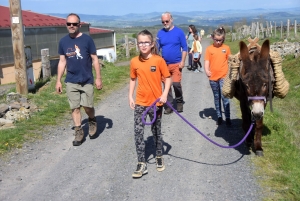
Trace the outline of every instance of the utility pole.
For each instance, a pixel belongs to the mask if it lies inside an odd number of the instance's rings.
[[[14,58],[15,74],[16,84],[16,88],[17,92],[23,95],[29,94],[28,93],[27,73],[26,68],[26,61],[24,47],[24,40],[23,25],[22,18],[21,5],[21,1],[19,0],[9,0],[10,6],[11,28],[12,39]]]

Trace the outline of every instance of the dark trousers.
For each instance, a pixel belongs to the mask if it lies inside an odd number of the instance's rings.
[[[172,85],[175,93],[175,98],[177,103],[183,103],[182,87],[180,82],[173,82],[168,93],[167,101],[171,103],[172,105],[174,98],[173,99],[172,89]]]
[[[189,53],[191,49],[191,48],[188,47],[188,68],[192,68],[193,66],[193,54]]]
[[[200,59],[197,61],[193,61],[193,70],[199,69],[198,68],[198,64],[200,67],[201,68],[202,68],[202,64],[200,63]]]

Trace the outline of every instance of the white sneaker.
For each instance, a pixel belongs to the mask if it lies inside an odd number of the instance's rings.
[[[147,164],[143,162],[138,162],[136,171],[134,171],[134,173],[132,175],[133,178],[141,178],[143,175],[148,173],[147,168]]]
[[[165,169],[164,160],[162,156],[157,156],[156,159],[156,167],[157,171],[161,172],[162,171]]]

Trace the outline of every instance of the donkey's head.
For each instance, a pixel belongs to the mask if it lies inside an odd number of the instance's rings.
[[[264,114],[264,109],[265,109],[268,92],[269,78],[268,72],[269,58],[269,53],[270,49],[269,44],[269,40],[265,40],[263,44],[260,51],[257,49],[251,52],[243,41],[240,42],[240,55],[242,62],[242,66],[241,70],[240,77],[242,81],[244,90],[248,99],[249,107],[250,105],[252,117],[256,120],[258,120],[262,118]]]

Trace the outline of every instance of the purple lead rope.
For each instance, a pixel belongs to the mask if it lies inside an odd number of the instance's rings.
[[[241,141],[238,143],[234,145],[230,146],[225,146],[217,143],[210,139],[200,131],[188,121],[172,107],[172,103],[171,105],[167,100],[166,104],[179,116],[189,125],[206,139],[212,143],[222,148],[233,148],[237,147],[243,143],[246,139],[250,133],[253,127],[254,123],[255,122],[252,122],[248,131]],[[156,103],[160,101],[160,99],[157,99],[154,103],[145,110],[142,115],[142,121],[145,125],[149,125],[153,124],[156,119],[156,112],[154,112],[154,117],[152,121],[151,122],[147,122],[145,121],[145,117],[151,108],[153,108],[154,111],[156,111]]]

